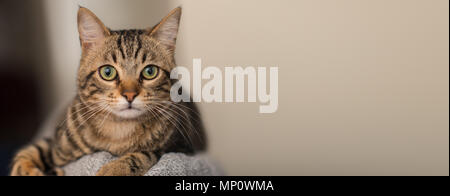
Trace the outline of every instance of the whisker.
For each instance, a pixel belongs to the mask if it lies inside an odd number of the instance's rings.
[[[90,119],[97,114],[101,112],[109,106],[105,105],[101,108],[102,109],[92,112],[92,113],[89,117],[79,124],[79,126],[75,129],[78,129],[80,127]]]
[[[170,101],[169,104],[171,104],[167,109],[171,110],[173,113],[179,116],[185,120],[188,125],[190,125],[189,128],[190,131],[194,131],[198,138],[199,137],[200,137],[199,131],[192,125],[191,120],[193,120],[197,123],[200,123],[197,119],[193,118],[189,118],[189,115],[181,108],[176,105],[172,105],[172,104]],[[175,109],[182,112],[184,115],[179,114]],[[175,108],[170,108],[170,106],[172,106]],[[158,104],[160,103],[155,103]]]
[[[183,108],[188,109],[190,113],[196,114],[195,115],[199,118],[200,118],[200,114],[196,111],[180,103],[159,99],[157,99],[153,98],[152,101],[155,101],[152,103],[166,103],[172,105],[170,106],[174,106],[174,109],[170,109],[176,114],[183,117],[183,116],[179,114],[175,111],[173,111],[175,109],[180,111],[187,117],[185,118],[184,118],[188,123],[190,125],[189,127],[191,131],[195,132],[196,136],[199,138],[201,138],[201,136],[198,129],[192,125],[191,119],[192,120],[196,122],[196,123],[201,124],[201,122],[195,118],[189,118],[190,115],[187,114],[185,110],[183,110]],[[185,119],[188,118],[190,119]]]
[[[88,109],[96,104],[100,103],[102,102],[97,102],[93,103],[86,105],[81,108],[77,108],[77,110],[73,112],[69,113],[70,116],[75,115],[73,114],[78,113],[82,111],[83,110]],[[67,121],[67,118],[65,118],[62,122],[58,124],[58,127],[63,126],[61,125]],[[73,105],[74,106],[83,104],[85,103],[81,103]],[[81,117],[83,115],[82,113]],[[67,116],[67,111],[66,114]]]
[[[191,146],[193,146],[192,140],[191,139],[187,133],[188,129],[191,129],[188,127],[186,127],[185,123],[184,123],[174,116],[172,115],[175,115],[164,110],[165,109],[160,107],[162,106],[155,105],[156,108],[159,108],[158,111],[163,112],[167,115],[164,116],[169,117],[166,119],[173,119],[169,121],[171,121],[175,127],[182,128],[178,130],[180,131],[180,132],[187,141],[188,141]],[[185,133],[182,132],[184,131]],[[182,127],[179,127],[180,126]],[[185,135],[186,134],[188,135]]]
[[[151,99],[148,101],[153,101],[162,102],[169,103],[174,105],[181,106],[184,108],[189,110],[198,116],[200,116],[200,114],[196,111],[191,108],[190,108],[186,106],[181,103],[179,103],[171,101],[165,100],[155,99]]]
[[[158,117],[158,113],[156,111],[155,112],[151,106],[149,106],[145,105],[146,109],[154,116],[154,120],[155,118],[160,124],[164,126],[167,131],[169,128],[167,124],[167,123],[160,121],[162,120]],[[176,144],[175,141],[171,140],[170,141],[174,144]]]
[[[107,116],[106,114],[102,122],[99,127],[99,128],[103,128],[102,127],[106,120],[112,112],[110,110],[107,114]]]

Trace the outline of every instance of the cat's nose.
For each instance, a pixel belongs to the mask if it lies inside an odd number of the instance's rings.
[[[133,100],[134,100],[137,95],[137,92],[131,91],[126,91],[122,93],[122,97],[123,95],[130,104]]]

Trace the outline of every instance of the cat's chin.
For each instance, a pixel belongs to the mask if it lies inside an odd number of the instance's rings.
[[[113,112],[116,116],[121,118],[128,119],[135,119],[143,115],[144,113],[143,111],[136,109],[123,109],[125,110],[115,111]]]

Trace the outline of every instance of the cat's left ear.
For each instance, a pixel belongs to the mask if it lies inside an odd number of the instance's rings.
[[[157,39],[160,43],[164,45],[170,50],[174,51],[178,32],[181,15],[182,11],[181,7],[178,7],[171,11],[166,17],[162,19],[160,23],[155,26],[154,28],[149,30],[149,35]]]
[[[103,43],[106,37],[110,35],[110,32],[97,16],[88,9],[81,6],[78,11],[78,28],[81,45],[83,50],[88,49],[96,48]]]

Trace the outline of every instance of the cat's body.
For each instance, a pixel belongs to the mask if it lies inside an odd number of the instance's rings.
[[[169,73],[175,67],[174,56],[175,41],[181,12],[180,8],[175,9],[155,27],[145,30],[134,30],[112,31],[106,28],[94,14],[85,8],[80,8],[78,15],[78,24],[82,49],[82,56],[77,80],[78,88],[77,95],[61,117],[53,138],[40,141],[26,147],[18,152],[13,161],[11,175],[45,175],[50,174],[63,175],[61,167],[85,155],[100,151],[107,151],[120,158],[104,166],[98,171],[97,175],[142,175],[156,163],[161,155],[166,152],[177,152],[192,153],[206,149],[205,137],[197,109],[193,103],[173,103],[170,98],[170,89],[173,82],[170,78]]]

